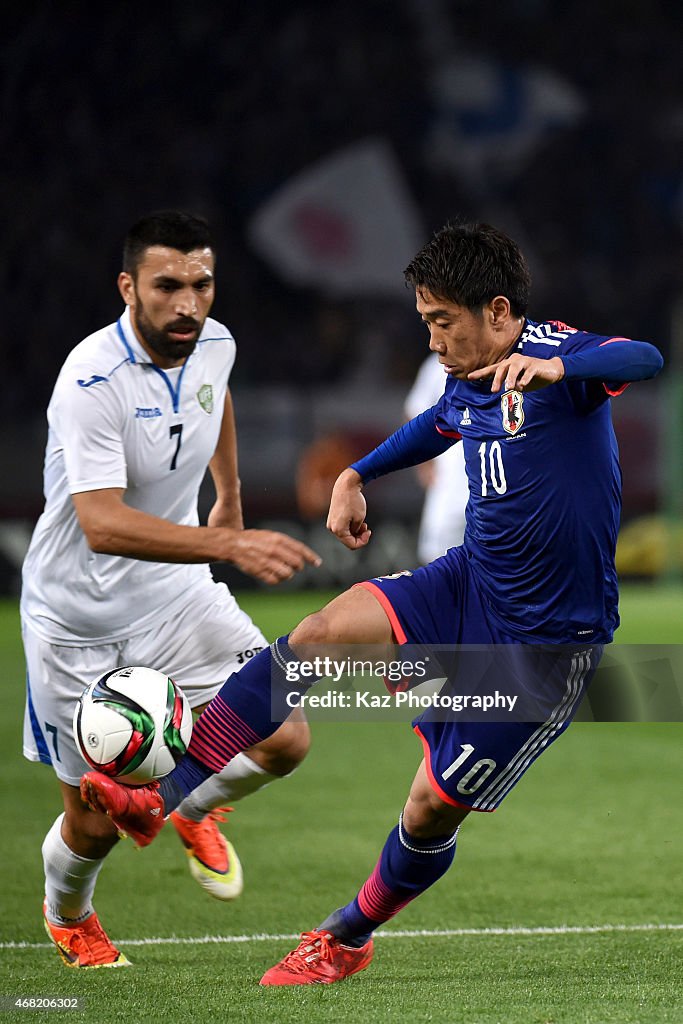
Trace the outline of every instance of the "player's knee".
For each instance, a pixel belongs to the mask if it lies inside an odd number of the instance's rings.
[[[289,644],[312,644],[328,642],[332,639],[332,625],[330,614],[326,608],[306,616],[290,635]]]
[[[462,807],[456,807],[445,802],[432,790],[424,790],[417,796],[411,794],[403,811],[403,825],[407,832],[416,838],[430,839],[434,837],[452,834],[468,814],[469,810]]]
[[[390,644],[394,638],[391,623],[386,612],[378,599],[366,589],[359,587],[352,587],[334,599],[322,609],[306,617],[292,632],[289,637],[289,642],[297,652],[297,645],[332,643],[337,644]]]

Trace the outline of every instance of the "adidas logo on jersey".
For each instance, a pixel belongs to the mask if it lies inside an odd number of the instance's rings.
[[[469,409],[467,406],[464,410],[462,417],[460,421],[460,425],[471,425],[471,421]]]

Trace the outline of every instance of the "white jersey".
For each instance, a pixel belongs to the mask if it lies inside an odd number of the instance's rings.
[[[181,604],[187,605],[188,593],[212,575],[207,564],[158,563],[92,552],[80,527],[70,495],[105,488],[124,488],[126,505],[179,524],[198,526],[198,492],[219,437],[227,386],[235,355],[235,344],[229,330],[215,320],[207,319],[194,351],[184,365],[164,371],[155,365],[135,336],[128,308],[118,322],[91,335],[72,350],[62,367],[47,411],[49,429],[44,471],[45,509],[36,526],[23,568],[22,615],[38,635],[49,641],[67,643],[116,641],[145,631],[154,622],[171,617]]]
[[[421,561],[427,563],[443,554],[449,548],[462,543],[465,525],[465,508],[469,495],[462,443],[456,443],[434,461],[434,480],[426,492],[418,539],[418,555]],[[439,401],[445,389],[446,375],[435,353],[431,353],[421,365],[413,385],[405,401],[405,410],[408,417],[413,418]]]

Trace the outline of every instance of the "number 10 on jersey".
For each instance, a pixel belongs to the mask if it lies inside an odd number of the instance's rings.
[[[507,490],[507,484],[503,462],[501,443],[497,440],[490,443],[482,442],[478,449],[480,457],[481,479],[481,491],[482,497],[486,497],[491,486],[497,494],[504,494]]]

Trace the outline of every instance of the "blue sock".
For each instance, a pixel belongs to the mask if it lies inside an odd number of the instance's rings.
[[[389,835],[374,871],[366,881],[353,901],[334,912],[319,926],[319,930],[328,930],[347,945],[362,946],[378,926],[388,920],[438,880],[449,868],[455,855],[457,830],[453,834],[425,840],[412,836],[404,829],[401,816],[398,825]]]
[[[172,772],[159,780],[159,795],[163,798],[165,814],[171,813],[183,800],[186,796],[212,775],[212,771],[189,754],[186,754]]]

